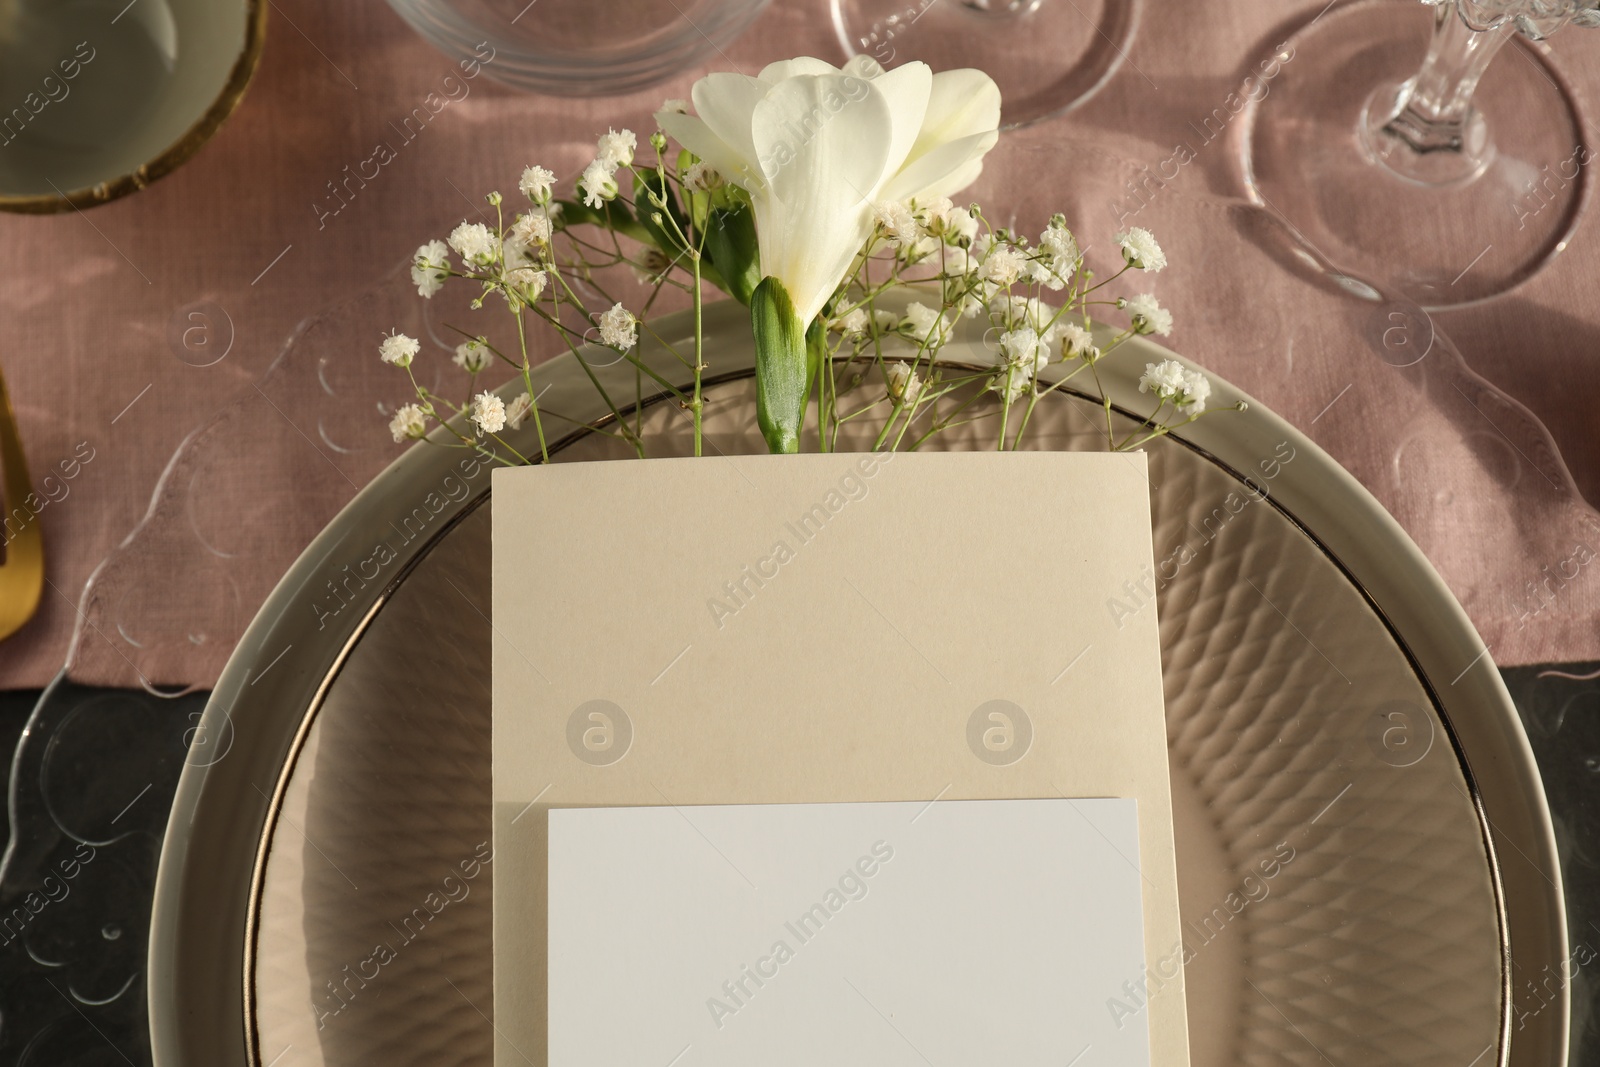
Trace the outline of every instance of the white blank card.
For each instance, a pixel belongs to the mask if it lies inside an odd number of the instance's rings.
[[[548,1047],[550,1067],[632,1064],[653,1067],[968,1067],[977,1063],[1029,1067],[1149,1067],[1146,1019],[1125,1009],[1142,978],[1144,961],[1137,811],[1133,799],[1005,800],[550,809],[548,919]]]

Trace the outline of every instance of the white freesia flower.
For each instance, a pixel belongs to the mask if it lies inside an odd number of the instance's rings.
[[[598,324],[601,339],[604,344],[620,351],[631,349],[637,342],[638,331],[636,318],[618,302],[600,316]]]
[[[485,433],[497,433],[506,426],[506,406],[501,398],[490,392],[480,392],[472,401],[470,419],[476,425],[479,436]]]
[[[597,146],[597,159],[604,162],[614,172],[618,167],[630,165],[633,161],[638,139],[632,131],[625,129],[621,131],[610,130],[599,138]]]
[[[553,194],[554,172],[540,166],[529,166],[523,171],[519,181],[519,190],[533,203],[541,206],[550,202]]]
[[[442,288],[444,279],[448,276],[448,249],[443,241],[433,240],[419,247],[414,255],[411,270],[411,278],[421,296],[429,299]]]
[[[1167,264],[1167,257],[1149,230],[1138,227],[1132,227],[1127,232],[1116,235],[1116,240],[1125,261],[1131,268],[1149,271],[1153,273],[1161,271]]]
[[[591,208],[599,209],[605,202],[615,198],[619,191],[614,169],[606,164],[604,160],[597,158],[588,165],[579,180],[578,187],[583,196],[584,203]]]
[[[492,360],[492,355],[483,340],[473,339],[458,345],[451,361],[469,374],[478,375],[488,368]]]
[[[1169,335],[1174,321],[1171,312],[1163,308],[1152,294],[1141,294],[1123,302],[1130,316],[1135,333]]]
[[[914,404],[920,395],[923,383],[919,377],[909,365],[903,362],[896,361],[885,364],[884,371],[888,396],[898,404]]]
[[[401,333],[392,332],[383,338],[379,347],[381,359],[385,362],[403,368],[409,367],[413,359],[420,352],[420,345],[417,340]]]
[[[698,117],[663,111],[655,116],[661,128],[750,194],[758,232],[762,276],[777,278],[786,290],[802,327],[811,321],[839,284],[873,229],[873,204],[949,195],[969,185],[981,172],[982,158],[997,141],[1001,97],[991,77],[978,70],[954,70],[934,74],[925,64],[913,61],[887,71],[868,57],[858,55],[842,70],[818,59],[802,58],[771,64],[757,77],[717,72],[699,80],[691,91]]]
[[[393,439],[396,443],[401,443],[409,439],[419,439],[426,435],[427,429],[426,415],[422,407],[415,403],[407,403],[398,408],[390,422],[389,426]]]
[[[530,398],[525,391],[517,394],[505,408],[505,425],[512,430],[518,430],[530,412],[532,407]]]

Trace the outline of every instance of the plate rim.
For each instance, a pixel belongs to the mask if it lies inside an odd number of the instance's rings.
[[[185,763],[162,844],[150,925],[147,998],[154,1062],[165,1065],[261,1064],[254,1019],[254,946],[260,885],[280,802],[306,735],[338,671],[392,591],[447,532],[488,498],[488,479],[445,509],[436,530],[407,544],[395,576],[351,600],[360,609],[337,618],[330,638],[290,655],[262,689],[249,682],[252,666],[278,655],[283,639],[306,628],[290,621],[287,608],[328,575],[367,515],[411,498],[403,488],[419,478],[433,482],[455,470],[456,453],[414,445],[403,452],[349,502],[296,560],[251,621],[211,694],[196,737],[232,736],[228,752],[207,764]],[[1266,498],[1334,562],[1382,620],[1436,705],[1469,786],[1493,879],[1503,957],[1499,1062],[1537,1063],[1564,1064],[1570,1006],[1567,990],[1543,1013],[1542,1040],[1511,1042],[1510,947],[1514,922],[1529,908],[1527,924],[1543,943],[1525,948],[1535,966],[1566,956],[1567,930],[1554,832],[1536,763],[1505,685],[1466,614],[1422,553],[1376,499],[1305,434],[1212,373],[1214,405],[1246,401],[1249,414],[1200,420],[1172,436],[1239,478],[1238,455],[1271,455],[1272,443],[1287,439],[1306,460]],[[706,334],[718,339],[719,381],[749,377],[755,360],[742,307],[721,301],[705,309]],[[533,375],[572,411],[593,408],[591,386],[569,354],[534,367]],[[1106,394],[1124,410],[1134,407],[1136,352],[1193,364],[1142,336],[1128,342],[1135,350],[1101,369]],[[1503,838],[1529,860],[1551,891],[1523,878],[1506,887],[1497,842]],[[671,381],[685,368],[660,342],[649,341],[639,353]],[[1534,786],[1516,793],[1487,795],[1478,766],[1493,764],[1497,780]],[[688,327],[688,312],[661,319],[658,334],[675,338]],[[239,881],[215,876],[219,865],[249,876],[242,898]],[[1474,763],[1470,752],[1498,743],[1495,759]],[[1468,666],[1446,686],[1447,660]],[[587,434],[579,428],[561,438],[554,451]],[[213,980],[219,964],[239,982]]]

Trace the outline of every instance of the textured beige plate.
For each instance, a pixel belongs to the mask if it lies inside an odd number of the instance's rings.
[[[1161,441],[1150,449],[1161,619],[1193,1054],[1196,1067],[1238,1063],[1561,1064],[1565,1052],[1566,1002],[1535,1009],[1511,1040],[1507,941],[1531,972],[1560,960],[1566,940],[1547,814],[1514,711],[1461,611],[1397,527],[1334,463],[1279,420],[1258,408],[1202,421],[1191,443]],[[445,884],[489,837],[489,527],[485,478],[448,482],[457,453],[417,448],[374,483],[306,554],[248,635],[206,716],[259,739],[248,757],[187,773],[177,801],[210,821],[169,832],[152,941],[152,1024],[160,1063],[236,1062],[242,1040],[263,1063],[488,1063],[491,1055],[490,875]],[[232,914],[187,916],[182,908],[204,891],[207,840],[226,848],[222,802],[249,789],[279,801],[258,854],[256,892],[237,933]],[[349,596],[310,661],[248,682],[292,637],[317,644],[312,605],[383,536],[400,548],[404,579],[342,584]],[[749,380],[738,376],[712,391],[711,443],[727,453],[757,449]],[[1036,447],[1097,448],[1099,407],[1067,397],[1044,412]],[[208,988],[200,966],[238,948],[245,941],[245,1034],[197,1001],[229,1002]],[[968,569],[1000,590],[1048,562],[1054,546],[1021,539]],[[719,368],[749,366],[737,316],[713,308]],[[579,412],[587,388],[572,365],[547,368],[552,407]],[[1160,350],[1121,354],[1112,399],[1136,406],[1132,372]],[[681,415],[659,404],[645,418],[675,452],[685,444]],[[608,440],[587,436],[560,451],[562,460],[609,456]],[[430,491],[444,496],[437,518],[416,510]],[[1221,384],[1217,404],[1239,395]]]

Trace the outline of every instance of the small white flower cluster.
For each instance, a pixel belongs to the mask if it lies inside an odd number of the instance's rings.
[[[632,131],[625,129],[620,131],[610,130],[598,139],[596,157],[585,169],[578,181],[578,189],[588,207],[599,209],[605,202],[615,199],[620,191],[616,176],[618,169],[632,164],[637,146],[637,137]]]
[[[883,201],[872,205],[878,234],[896,250],[897,258],[906,263],[915,263],[930,259],[944,246],[964,248],[977,236],[979,225],[977,219],[968,208],[957,207],[945,196],[926,201]]]
[[[427,411],[419,404],[413,402],[401,405],[391,420],[389,426],[394,442],[398,443],[423,438],[427,431]]]
[[[598,328],[602,343],[621,352],[632,349],[638,342],[638,328],[637,319],[618,302],[598,317]]]
[[[477,376],[487,370],[492,362],[492,355],[485,338],[480,337],[458,345],[452,358],[453,363],[471,375]]]
[[[413,359],[420,352],[420,345],[417,340],[401,333],[392,332],[383,338],[379,346],[380,356],[383,361],[404,369],[409,367]]]
[[[1171,334],[1173,319],[1171,312],[1161,306],[1154,296],[1149,293],[1118,301],[1119,305],[1128,311],[1134,331],[1140,335],[1156,334],[1164,336]]]
[[[506,426],[507,418],[506,406],[503,400],[493,393],[485,391],[477,394],[472,400],[469,418],[476,428],[478,435],[499,433]]]
[[[1172,404],[1179,414],[1192,419],[1203,413],[1211,391],[1211,382],[1202,372],[1187,369],[1175,360],[1168,359],[1158,364],[1148,364],[1139,382],[1140,393],[1151,392],[1161,401]]]
[[[896,407],[916,403],[922,392],[923,382],[911,365],[901,361],[892,361],[885,364],[884,371],[887,394]]]

